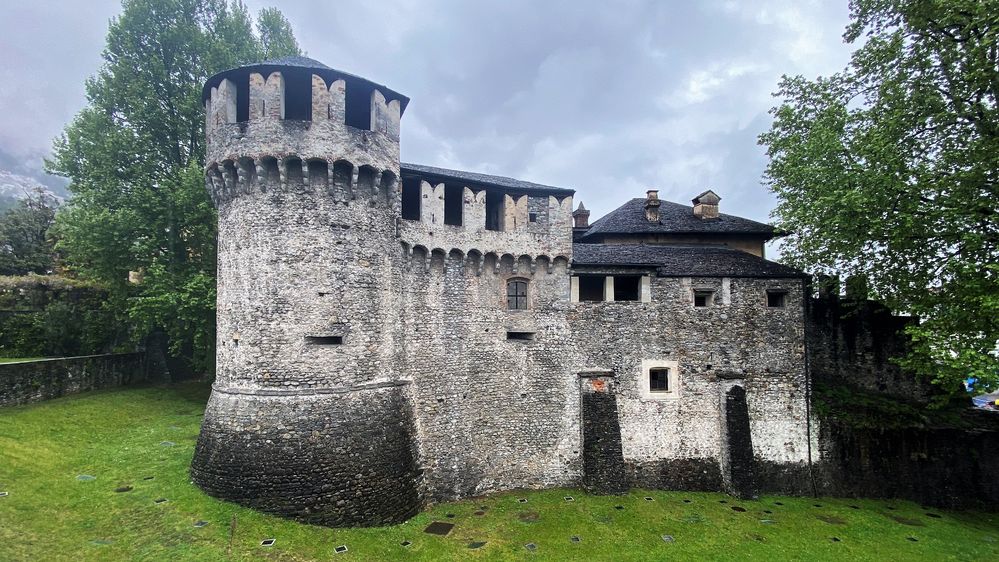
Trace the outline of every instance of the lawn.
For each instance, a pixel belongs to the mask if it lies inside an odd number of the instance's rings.
[[[43,359],[48,359],[44,357],[28,357],[26,358],[0,358],[0,363],[11,363],[20,362],[33,361]]]
[[[0,560],[383,560],[661,560],[665,559],[754,560],[984,560],[999,557],[999,518],[992,514],[924,509],[911,502],[822,498],[763,497],[757,501],[739,501],[721,494],[637,491],[622,497],[591,496],[577,490],[514,492],[433,507],[404,524],[385,528],[338,530],[309,526],[261,514],[210,498],[190,483],[187,472],[209,388],[194,384],[94,392],[34,405],[0,410],[0,491],[9,495],[0,498]],[[446,537],[422,532],[432,520],[455,524]],[[274,546],[261,546],[261,540],[275,538]],[[343,554],[333,552],[340,544],[348,548]]]

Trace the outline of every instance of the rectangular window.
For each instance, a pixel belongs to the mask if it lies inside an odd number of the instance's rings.
[[[787,292],[780,290],[767,290],[767,306],[771,308],[780,308],[785,307]]]
[[[534,332],[529,332],[507,331],[507,340],[520,341],[530,341],[534,340],[535,334]]]
[[[507,304],[509,310],[528,310],[527,282],[523,280],[510,280],[507,285]]]
[[[343,336],[306,336],[305,339],[307,344],[314,345],[339,345],[343,344]]]
[[[420,220],[421,182],[419,178],[412,177],[410,178],[403,178],[402,187],[402,218],[409,220]]]
[[[694,307],[707,307],[711,306],[713,300],[714,292],[709,290],[694,290]]]
[[[604,302],[605,276],[587,275],[589,276],[579,276],[579,302]]]
[[[614,301],[640,301],[640,286],[641,276],[620,276],[614,275]]]
[[[529,222],[534,223],[536,223],[538,215],[537,214],[532,212],[533,213],[529,213]]]
[[[669,368],[651,368],[649,371],[649,390],[652,392],[669,392]]]

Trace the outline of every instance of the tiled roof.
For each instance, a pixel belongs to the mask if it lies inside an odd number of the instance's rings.
[[[584,235],[584,239],[606,234],[707,233],[757,234],[768,236],[776,235],[773,226],[747,219],[721,213],[717,219],[702,219],[694,215],[691,206],[662,200],[659,207],[660,221],[651,223],[646,219],[645,208],[646,198],[635,198],[596,221]]]
[[[428,166],[409,163],[402,163],[400,167],[402,175],[419,175],[438,182],[451,180],[474,185],[498,187],[513,191],[529,193],[540,193],[563,196],[568,196],[573,194],[575,190],[539,184],[511,178]]]
[[[806,277],[804,273],[787,266],[761,258],[743,251],[721,246],[677,246],[634,244],[592,244],[578,243],[573,245],[573,266],[623,266],[656,267],[661,276],[708,277],[746,277],[779,278]]]
[[[287,66],[307,68],[315,68],[327,70],[333,70],[332,68],[312,58],[301,56],[287,56],[260,62],[248,66]]]

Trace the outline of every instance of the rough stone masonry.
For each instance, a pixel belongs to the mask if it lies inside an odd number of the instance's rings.
[[[805,276],[763,258],[763,243],[775,234],[770,226],[718,212],[720,198],[709,190],[685,205],[659,200],[653,191],[589,225],[585,209],[572,213],[572,190],[486,175],[399,162],[399,125],[409,100],[395,91],[304,58],[293,57],[228,70],[210,78],[204,89],[207,144],[206,183],[219,215],[217,374],[191,470],[194,481],[213,496],[324,526],[377,525],[402,521],[434,502],[510,489],[584,485],[598,492],[619,493],[631,486],[728,491],[737,494],[804,491],[814,432],[808,419],[804,324]]]

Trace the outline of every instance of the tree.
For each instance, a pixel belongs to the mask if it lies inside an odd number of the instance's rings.
[[[50,272],[55,264],[52,244],[47,234],[54,221],[57,202],[50,194],[40,189],[15,202],[13,207],[0,213],[0,275],[24,275],[30,273],[44,274]]]
[[[261,47],[265,58],[270,59],[282,57],[291,54],[298,54],[300,50],[292,31],[291,25],[281,12],[275,8],[265,8],[260,11],[257,21],[257,29],[260,36]]]
[[[846,70],[825,78],[784,77],[776,95],[783,100],[773,111],[773,127],[759,138],[771,158],[764,180],[780,200],[774,214],[779,228],[790,233],[783,247],[783,259],[808,271],[859,276],[868,280],[873,293],[893,308],[922,317],[921,325],[909,329],[914,348],[900,363],[951,391],[959,388],[959,381],[971,375],[995,387],[999,380],[999,190],[999,64],[999,0],[851,0],[851,20],[843,39],[858,45]]]
[[[267,46],[255,32],[247,9],[239,1],[211,0],[123,0],[121,15],[110,23],[101,71],[85,83],[88,103],[55,143],[54,157],[48,164],[50,171],[70,178],[71,200],[57,218],[58,246],[69,266],[82,276],[99,280],[109,287],[112,302],[120,303],[120,314],[131,319],[138,328],[133,335],[138,340],[154,329],[163,328],[170,338],[173,351],[186,353],[196,368],[207,369],[214,356],[214,297],[216,218],[204,185],[204,110],[199,93],[207,78],[218,71],[270,57],[300,54],[289,24],[276,9],[260,13],[267,22]],[[144,272],[144,282],[137,286],[128,283],[129,271]]]

